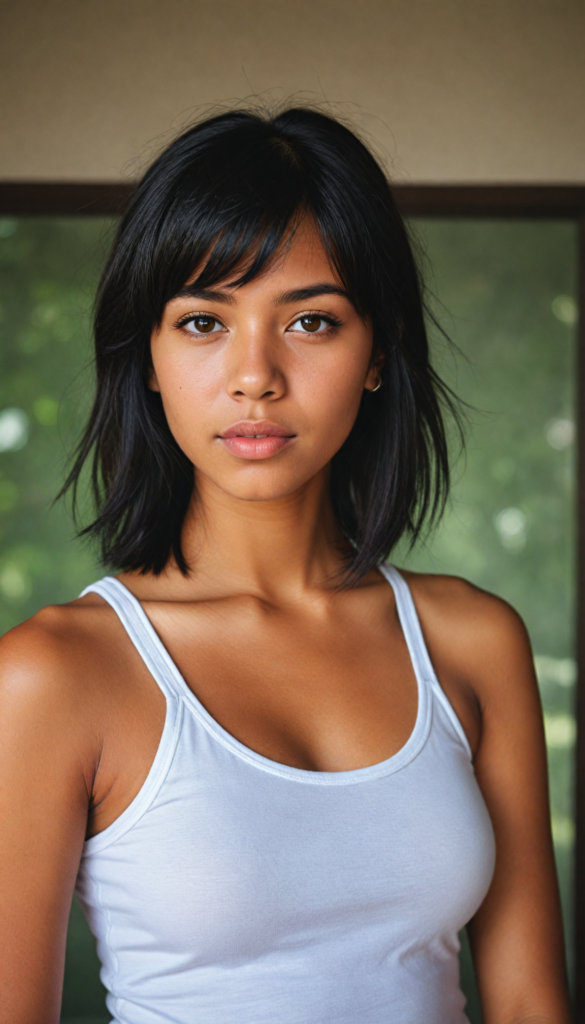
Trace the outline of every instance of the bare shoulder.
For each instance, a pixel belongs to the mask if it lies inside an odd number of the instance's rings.
[[[100,688],[107,679],[110,665],[113,634],[115,627],[110,610],[98,597],[90,596],[64,605],[47,606],[25,622],[11,630],[0,639],[0,719],[23,712],[32,728],[36,720],[43,720],[48,728],[52,722],[58,729],[74,719],[89,720],[98,708]]]
[[[409,572],[404,572],[412,594],[432,657],[452,678],[471,685],[484,704],[485,698],[514,689],[523,688],[536,689],[530,642],[527,630],[519,614],[504,600],[459,577]]]
[[[0,638],[0,684],[6,687],[11,681],[25,686],[28,681],[40,680],[55,676],[66,682],[80,662],[86,660],[89,649],[99,647],[105,639],[104,633],[107,623],[99,600],[91,600],[92,594],[89,601],[85,598],[62,605],[47,606]]]
[[[471,629],[478,637],[484,636],[494,638],[497,633],[503,638],[525,638],[526,629],[521,618],[515,609],[503,599],[487,591],[460,577],[447,575],[412,572],[403,570],[402,574],[407,580],[416,603],[440,619],[443,627]]]

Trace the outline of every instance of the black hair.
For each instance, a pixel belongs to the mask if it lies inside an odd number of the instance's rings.
[[[91,457],[96,519],[81,532],[99,539],[103,561],[122,569],[160,573],[173,555],[183,574],[189,571],[181,546],[182,524],[193,493],[196,472],[170,433],[159,395],[148,388],[151,331],[160,323],[165,305],[202,266],[196,284],[203,290],[238,273],[237,285],[246,283],[263,271],[304,215],[313,218],[333,268],[359,313],[371,319],[375,353],[380,356],[382,386],[374,394],[365,391],[353,429],[331,463],[331,496],[336,518],[351,547],[346,580],[354,583],[385,558],[405,533],[414,541],[427,521],[434,521],[443,510],[450,480],[444,411],[445,403],[456,414],[452,396],[430,365],[421,285],[408,234],[383,171],[365,145],[342,123],[316,110],[292,107],[272,116],[237,109],[208,119],[187,130],[162,152],[137,186],[119,226],[98,290],[95,315],[96,394],[92,411],[64,489],[76,488],[85,463]]]

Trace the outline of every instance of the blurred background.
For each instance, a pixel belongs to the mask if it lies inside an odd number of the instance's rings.
[[[92,551],[77,540],[67,508],[52,503],[92,394],[91,305],[116,218],[95,213],[116,203],[82,204],[73,199],[82,184],[110,196],[114,185],[131,182],[173,135],[216,104],[310,102],[352,121],[387,168],[405,204],[435,317],[456,345],[455,349],[433,328],[434,363],[468,404],[467,454],[454,460],[454,493],[442,525],[414,552],[396,551],[396,564],[464,576],[509,600],[523,615],[530,629],[544,708],[550,770],[552,824],[560,876],[570,965],[574,964],[574,800],[577,578],[576,433],[579,296],[579,195],[585,183],[585,6],[572,0],[337,0],[205,0],[18,0],[1,0],[0,217],[0,633],[49,603],[69,600],[102,572]],[[75,903],[70,924],[62,1020],[68,1024],[108,1021],[91,936]],[[462,968],[472,1024],[481,1020],[464,936]],[[491,201],[513,190],[514,203]],[[522,190],[533,198],[523,209]]]

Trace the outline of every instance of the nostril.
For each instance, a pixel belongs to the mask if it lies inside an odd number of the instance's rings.
[[[251,397],[249,392],[245,392],[241,390],[234,390],[232,394],[235,397]],[[262,393],[257,397],[262,398],[269,398],[276,395],[276,392],[273,390],[269,390]]]

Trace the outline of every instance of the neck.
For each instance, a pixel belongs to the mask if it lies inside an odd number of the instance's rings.
[[[222,490],[206,477],[200,477],[195,494],[185,521],[182,539],[183,552],[194,573],[184,583],[191,588],[217,591],[236,590],[268,597],[291,597],[315,588],[336,586],[347,545],[335,519],[330,498],[329,473],[327,467],[296,491],[278,499],[253,501],[236,498]]]

